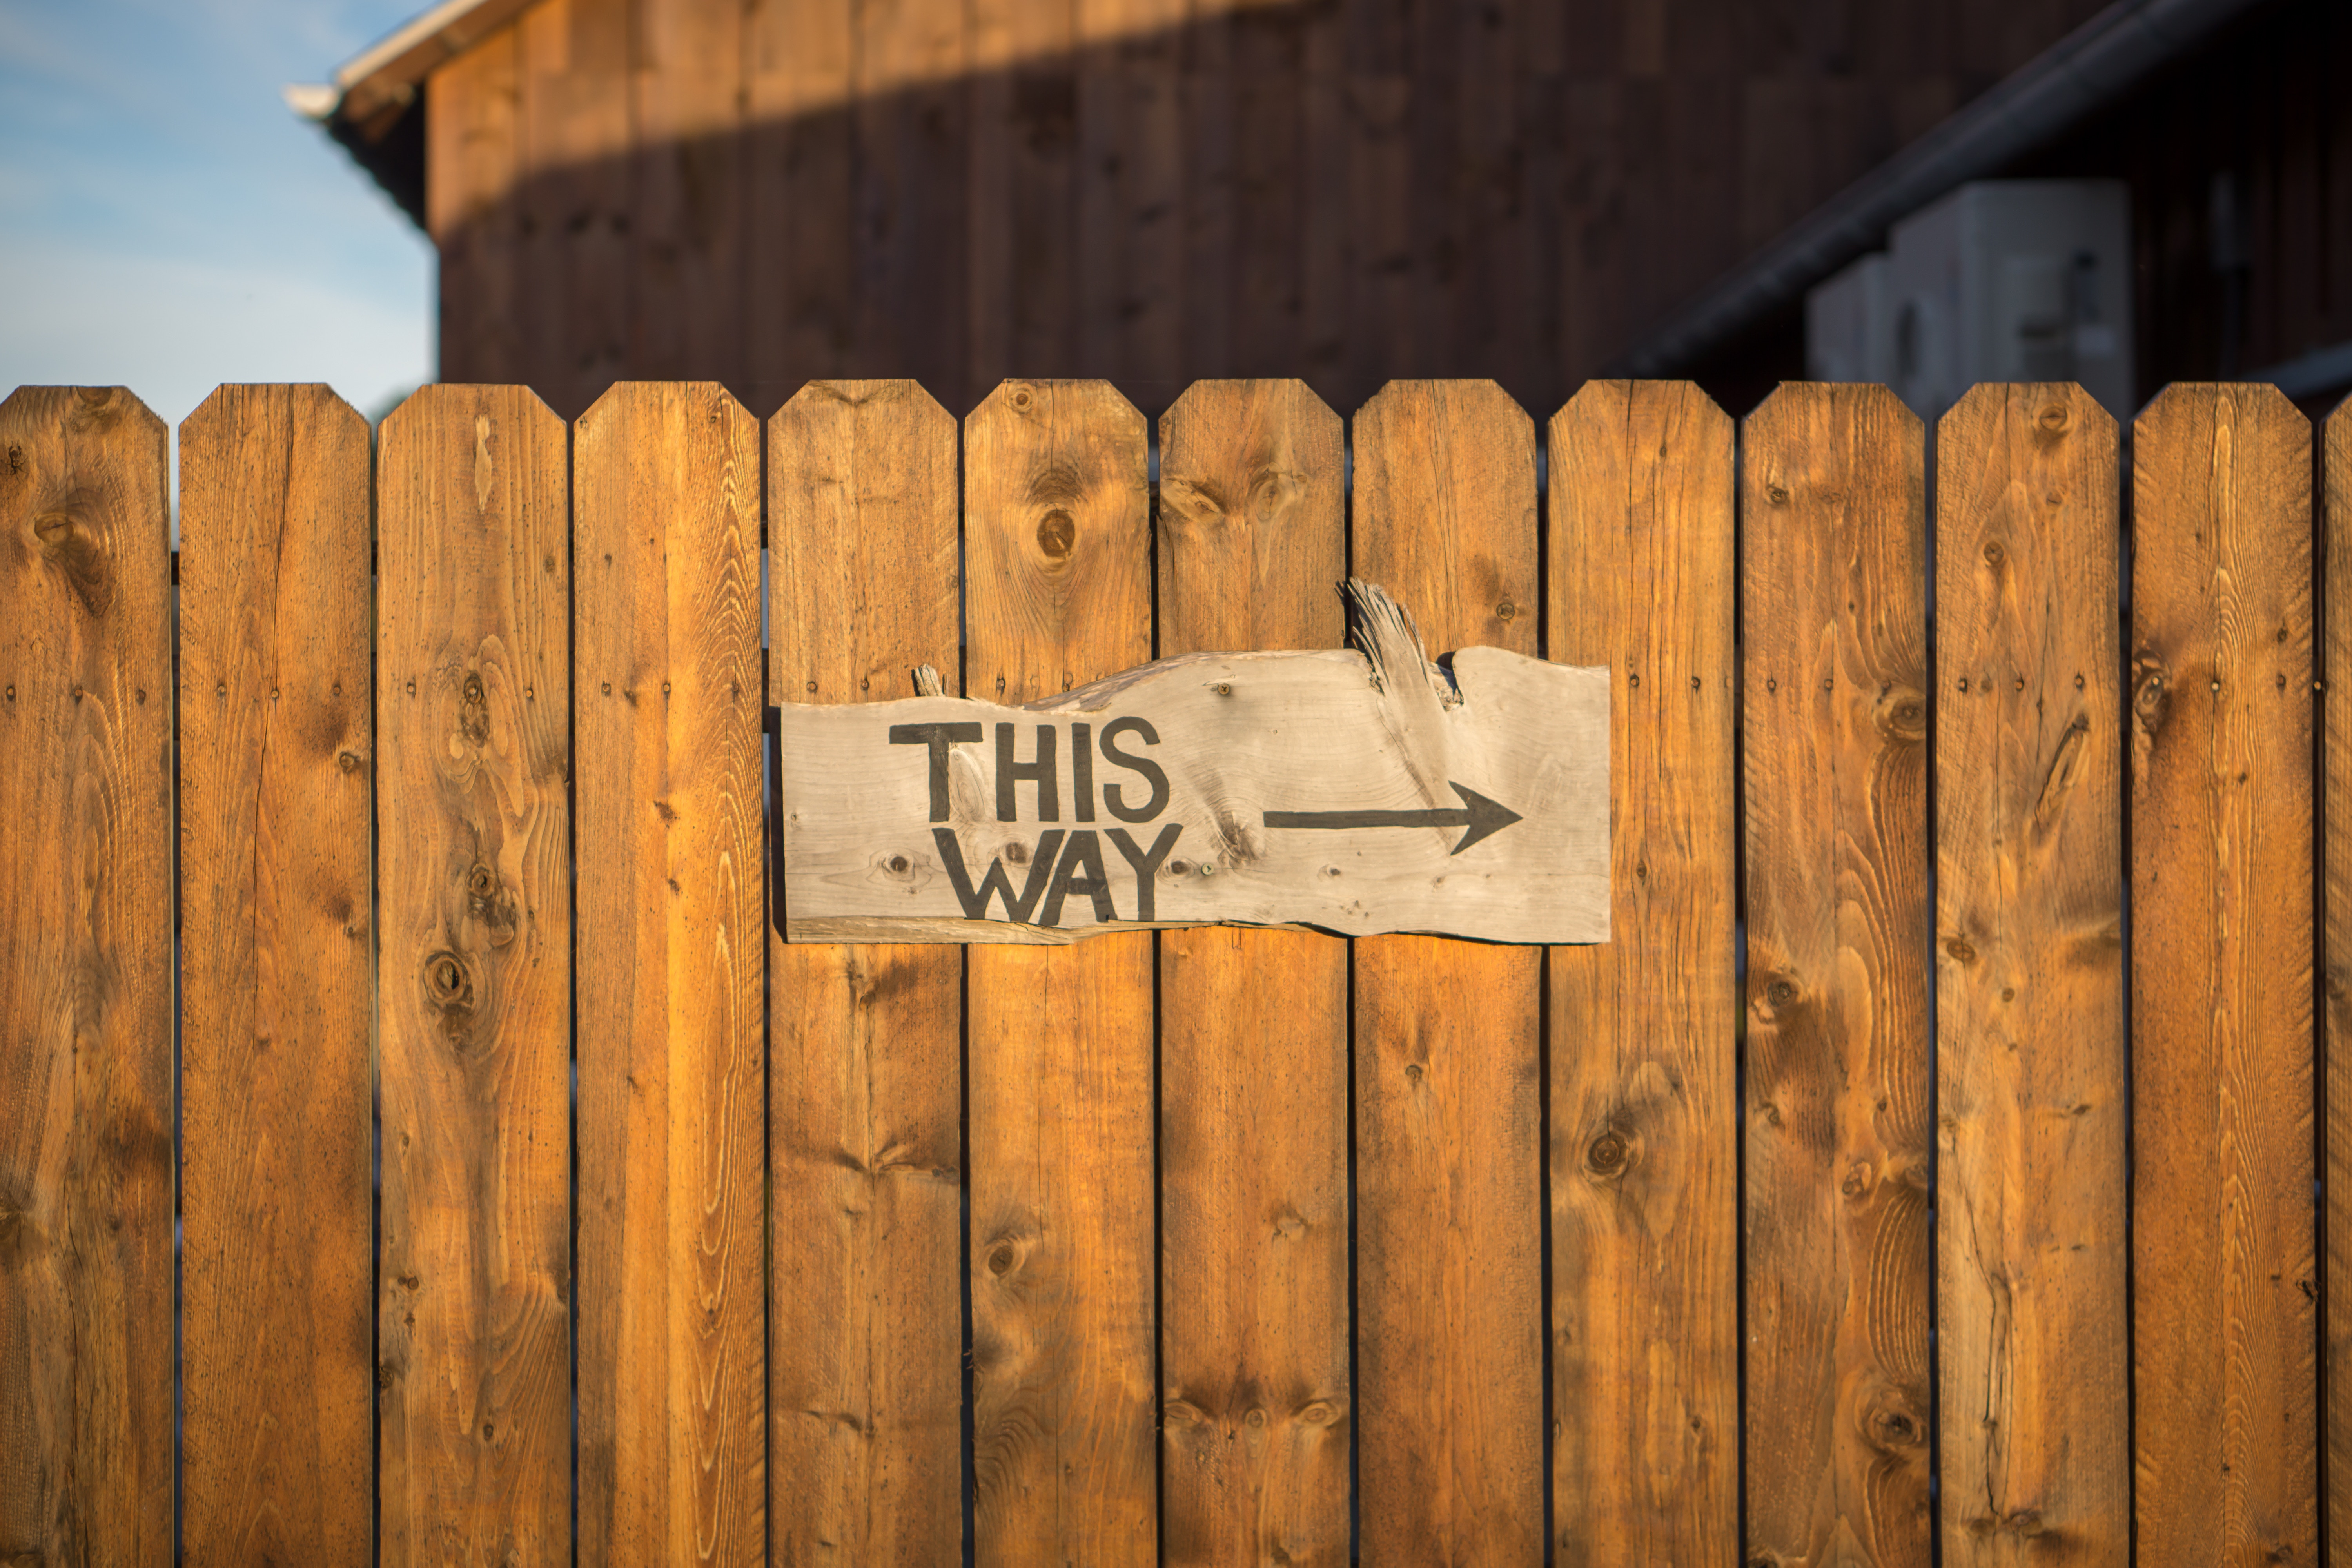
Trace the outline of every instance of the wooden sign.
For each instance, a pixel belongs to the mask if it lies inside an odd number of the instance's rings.
[[[1558,666],[1488,647],[1459,650],[1445,669],[1428,662],[1409,616],[1375,586],[1349,583],[1353,650],[1197,654],[1164,659],[1022,708],[938,696],[856,706],[784,706],[780,713],[785,933],[791,941],[1055,942],[1123,928],[1222,923],[1304,925],[1351,935],[1409,931],[1526,943],[1586,943],[1609,937],[1609,692],[1607,670]]]

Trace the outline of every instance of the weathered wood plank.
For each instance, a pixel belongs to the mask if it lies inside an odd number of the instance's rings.
[[[1747,1371],[1746,1436],[1749,1550],[1780,1561],[1918,1565],[1929,1563],[1931,1037],[1927,1008],[1933,913],[1928,881],[1924,426],[1885,387],[1786,384],[1744,423],[1742,563],[1748,917]]]
[[[780,1563],[928,1564],[956,1562],[962,1538],[961,1197],[962,953],[954,948],[792,944],[772,934],[770,1123],[772,1207],[771,1302],[772,1538]],[[801,702],[854,702],[912,689],[909,670],[926,663],[960,687],[957,433],[954,420],[912,382],[820,382],[799,392],[768,425],[772,691]]]
[[[792,395],[805,378],[838,374],[853,343],[856,281],[852,115],[845,110],[854,90],[855,26],[860,7],[849,0],[799,0],[751,6],[744,18],[745,162],[751,194],[745,243],[750,278],[742,321],[754,407],[765,407]]]
[[[222,387],[181,426],[179,797],[183,1019],[184,1408],[182,1532],[187,1559],[203,1563],[368,1564],[373,1557],[372,1293],[373,1289],[371,834],[373,734],[368,625],[372,608],[371,435],[363,418],[322,385]]]
[[[1361,1560],[1368,1564],[1528,1563],[1542,1556],[1543,1489],[1538,1059],[1540,952],[1393,935],[1355,943],[1359,1459]],[[1437,648],[1487,645],[1536,655],[1538,595],[1533,424],[1491,382],[1392,382],[1356,416],[1352,569],[1414,605],[1425,637]]]
[[[573,628],[575,799],[583,858],[577,879],[579,1558],[583,1564],[760,1561],[766,1550],[764,1237],[764,961],[768,921],[762,840],[759,424],[716,384],[629,384],[607,391],[581,420],[574,434],[574,548],[579,562]]]
[[[972,76],[969,322],[971,337],[968,396],[979,398],[1008,374],[1066,374],[1078,350],[1076,226],[1078,143],[1077,5],[1025,0],[973,0],[967,12]]]
[[[2325,518],[2325,664],[2323,705],[2325,833],[2323,973],[2325,1046],[2326,1314],[2324,1332],[2326,1528],[2329,1552],[2338,1560],[2352,1560],[2352,1292],[2343,1286],[2352,1279],[2352,403],[2339,406],[2325,422],[2318,475]]]
[[[1561,1563],[1724,1563],[1738,1557],[1739,1494],[1735,1040],[1737,1037],[1732,423],[1688,384],[1601,383],[1586,386],[1551,422],[1548,655],[1555,660],[1607,666],[1612,674],[1612,919],[1608,946],[1552,949],[1549,963],[1554,1543]]]
[[[566,419],[576,418],[626,369],[631,292],[630,50],[634,19],[629,7],[602,0],[538,0],[518,17],[520,165],[516,203],[516,266],[527,283],[515,303],[535,388]]]
[[[528,1565],[568,1562],[572,1551],[570,1304],[572,903],[569,816],[571,545],[564,426],[525,388],[433,384],[414,395],[382,425],[378,487],[379,1067],[383,1174],[378,1310],[381,1552],[389,1563],[478,1560]]]
[[[2137,1551],[2142,1561],[2252,1564],[2318,1560],[2317,1511],[2312,916],[2314,663],[2310,424],[2273,387],[2173,384],[2144,411],[2134,429],[2132,746],[2132,1034],[2135,1454]]]
[[[172,699],[166,427],[124,388],[17,388],[0,408],[0,1562],[163,1565],[173,1554]]]
[[[967,74],[967,7],[962,0],[895,0],[855,6],[855,105],[826,117],[854,124],[855,221],[847,226],[859,249],[851,341],[858,365],[910,377],[961,402],[969,336],[965,262],[971,92]]]
[[[1079,351],[1087,368],[1118,379],[1126,392],[1163,407],[1177,389],[1168,383],[1184,353],[1186,260],[1182,224],[1186,215],[1181,65],[1194,41],[1185,36],[1191,0],[1083,0],[1072,8],[1076,21],[1074,53],[1076,100],[1073,246],[1075,294],[1066,306],[1075,318]],[[1210,0],[1210,16],[1223,6]]]
[[[442,108],[426,116],[426,226],[438,254],[441,374],[456,381],[493,381],[514,377],[539,348],[521,340],[524,296],[516,192],[526,167],[520,112],[520,40],[518,26],[509,22],[433,71],[426,90]]]
[[[748,182],[741,122],[748,96],[744,46],[749,12],[742,0],[634,0],[631,90],[634,168],[629,365],[636,377],[711,379],[740,386],[748,367],[743,328]]]
[[[1942,419],[1937,447],[1936,785],[1939,1202],[1937,1245],[1944,1563],[2019,1563],[2061,1543],[2084,1562],[2122,1562],[2129,1531],[2123,1182],[2125,1079],[2120,953],[2116,437],[2113,420],[2076,386],[1979,385]]]
[[[1344,1565],[1349,1552],[1349,1435],[1347,946],[1321,933],[1193,930],[1160,937],[1160,1087],[1163,1545],[1168,1563]],[[1161,652],[1332,647],[1345,629],[1334,584],[1345,572],[1342,429],[1339,417],[1298,381],[1200,382],[1160,419],[1159,623]]]
[[[1065,948],[982,946],[968,951],[971,1277],[977,1552],[982,1565],[1063,1562],[1141,1565],[1156,1556],[1151,938],[1130,932]],[[1145,426],[1134,408],[1102,382],[1006,382],[966,420],[967,691],[1013,703],[1066,689],[1149,658],[1150,614]]]

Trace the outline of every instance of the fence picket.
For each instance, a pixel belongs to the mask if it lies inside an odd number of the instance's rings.
[[[579,1560],[584,1564],[757,1560],[765,1550],[764,994],[767,914],[761,782],[759,424],[719,385],[705,383],[616,384],[583,415],[574,435],[574,778],[581,858],[577,881]]]
[[[2322,589],[2325,626],[2323,718],[2324,932],[2322,984],[2325,1061],[2321,1087],[2326,1111],[2325,1311],[2322,1366],[2326,1369],[2324,1420],[2326,1540],[2332,1561],[2352,1561],[2352,401],[2337,407],[2324,424],[2318,478],[2326,552]]]
[[[1349,1457],[1347,945],[1321,933],[1211,927],[1166,931],[1160,938],[1160,1155],[1164,1554],[1169,1563],[1344,1564],[1348,1556]],[[1341,422],[1299,381],[1195,383],[1161,418],[1160,652],[1341,647],[1346,626],[1334,584],[1346,573]]]
[[[392,1564],[472,1558],[535,1566],[572,1556],[571,1157],[572,902],[569,820],[571,542],[564,425],[530,392],[517,387],[435,384],[411,395],[380,429],[377,703],[381,907],[379,1032],[383,1170],[378,1321],[382,1554]]]
[[[2321,595],[2327,624],[2322,720],[2326,773],[2322,783],[2322,819],[2326,826],[2322,989],[2326,1062],[2322,1067],[2322,1092],[2326,1098],[2326,1321],[2322,1322],[2322,1366],[2326,1369],[2326,1406],[2322,1414],[2322,1440],[2326,1446],[2326,1538],[2331,1555],[2352,1550],[2352,402],[2344,402],[2326,419],[2318,461],[2326,549]]]
[[[1743,426],[1744,708],[1748,889],[1747,1432],[1750,1551],[1790,1561],[1926,1565],[1929,1560],[1929,1213],[1931,1048],[1927,990],[1933,932],[1927,868],[1927,711],[1923,426],[1885,387],[1784,384]]]
[[[121,387],[19,387],[0,412],[0,1563],[163,1564],[173,1552],[173,1070],[172,698],[166,427]]]
[[[2312,751],[2314,716],[2309,423],[2274,389],[2174,384],[2143,412],[2134,435],[2132,766],[2135,1434],[2138,1554],[2147,1562],[2263,1563],[2316,1561],[2315,1268],[2313,1206]]]
[[[372,994],[371,435],[363,418],[324,386],[223,386],[182,425],[179,806],[183,936],[184,1545],[189,1562],[362,1564],[373,1561],[374,1376],[369,1339],[373,1284]]]
[[[2116,444],[2113,419],[2073,384],[1979,385],[1942,419],[1937,447],[1936,774],[1939,1187],[1937,1247],[1944,1563],[2009,1563],[2046,1535],[2089,1561],[2122,1562],[2129,1535],[2123,1179],[2125,1079],[2120,945]]]
[[[772,931],[771,1159],[773,1212],[771,1305],[772,1541],[778,1563],[926,1565],[957,1561],[962,1544],[961,1101],[962,952],[951,946],[787,943]],[[929,664],[960,692],[957,433],[954,420],[911,381],[813,383],[786,404],[768,425],[772,696],[776,701],[858,703],[914,695],[911,669]]]
[[[1538,1042],[1541,950],[1399,935],[1355,942],[1359,1394],[1361,1558],[1367,1565],[1527,1563],[1542,1557],[1543,1497]],[[1357,415],[1352,571],[1387,589],[1415,615],[1430,656],[1476,644],[1537,654],[1538,589],[1534,435],[1529,417],[1491,382],[1392,382]]]
[[[977,945],[969,950],[969,1131],[976,1549],[982,1565],[1083,1562],[1109,1568],[1150,1563],[1156,1554],[1151,935],[1130,931],[1065,946]],[[1151,620],[1145,425],[1134,408],[1105,382],[1011,382],[1002,384],[966,421],[967,690],[1009,705],[1045,698],[1149,660]]]
[[[1554,1539],[1563,1563],[1732,1563],[1738,1555],[1738,1428],[1736,907],[1734,562],[1731,422],[1694,385],[1620,382],[1588,385],[1550,423],[1549,658],[1612,671],[1612,909],[1610,943],[1549,951]]]

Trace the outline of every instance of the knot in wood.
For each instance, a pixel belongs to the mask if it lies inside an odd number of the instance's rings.
[[[428,998],[432,1005],[446,1013],[468,1009],[473,999],[474,984],[467,965],[460,955],[449,950],[441,950],[431,954],[425,960],[424,975]]]
[[[1074,520],[1066,510],[1057,510],[1047,512],[1039,524],[1036,532],[1037,542],[1042,552],[1051,559],[1066,559],[1073,551],[1076,529]]]
[[[462,689],[464,700],[468,704],[480,705],[486,701],[484,686],[478,674],[469,672],[465,679]]]
[[[1876,703],[1874,717],[1875,727],[1889,742],[1899,744],[1916,744],[1926,740],[1925,702],[1924,695],[1913,688],[1890,686],[1884,691]]]
[[[2053,403],[2044,405],[2039,412],[2036,421],[2039,429],[2052,435],[2063,434],[2070,426],[2070,415],[2064,405]]]
[[[1767,984],[1764,994],[1769,1005],[1776,1009],[1786,1006],[1796,999],[1798,991],[1794,984],[1784,978],[1776,978]]]
[[[1517,606],[1513,602],[1507,600],[1497,605],[1496,612],[1496,618],[1507,622],[1514,619],[1518,612]]]
[[[1626,1140],[1614,1130],[1603,1133],[1592,1142],[1587,1151],[1587,1167],[1594,1176],[1605,1179],[1619,1176],[1626,1168],[1631,1159],[1631,1149]]]
[[[1977,952],[1969,942],[1960,938],[1952,938],[1946,942],[1946,950],[1948,955],[1958,962],[1965,963],[1973,962],[1977,956]]]
[[[992,1276],[1002,1277],[1010,1271],[1017,1260],[1017,1250],[1010,1241],[1000,1242],[990,1249],[986,1258],[986,1264]]]
[[[2002,543],[1997,540],[1989,542],[1983,547],[1982,555],[1987,563],[1997,567],[2002,564],[2005,560],[2005,549]]]
[[[1885,1453],[1917,1449],[1925,1444],[1925,1425],[1905,1404],[1899,1403],[1892,1396],[1886,1396],[1873,1405],[1864,1416],[1865,1436],[1874,1446]]]

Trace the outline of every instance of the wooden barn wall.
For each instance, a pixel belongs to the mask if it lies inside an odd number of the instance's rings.
[[[1198,377],[1298,374],[1336,406],[1358,406],[1391,376],[1492,376],[1527,406],[1550,407],[1680,300],[2096,10],[2100,0],[547,0],[435,74],[428,86],[428,225],[441,250],[441,370],[446,380],[530,383],[569,417],[615,378],[717,378],[761,412],[816,376],[915,376],[961,410],[1008,374],[1114,377],[1149,413]]]

